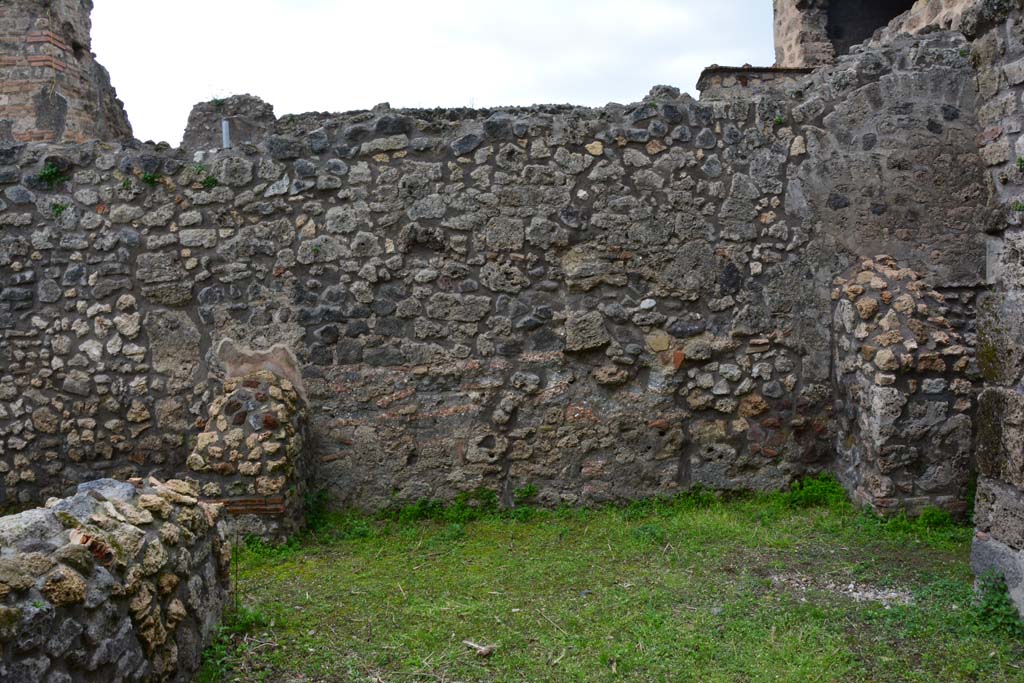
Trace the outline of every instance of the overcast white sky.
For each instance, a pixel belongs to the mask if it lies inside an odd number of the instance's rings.
[[[696,95],[695,84],[701,69],[709,65],[773,64],[771,0],[360,0],[176,0],[158,3],[135,0],[94,0],[93,49],[110,72],[138,138],[179,144],[192,104],[218,97],[251,92],[274,105],[276,114],[366,109],[385,101],[396,107],[474,106],[489,107],[543,103],[602,104],[639,101],[654,84],[670,84]]]

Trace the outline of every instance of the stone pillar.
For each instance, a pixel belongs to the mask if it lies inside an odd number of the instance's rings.
[[[108,73],[95,59],[90,41],[92,0],[6,0],[0,7],[0,144],[16,142],[81,142],[93,139],[108,140],[131,139],[132,131],[122,104],[111,85]]]
[[[1016,391],[991,386],[982,395],[979,421],[977,458],[979,471],[974,518],[976,529],[971,558],[972,567],[977,574],[996,572],[1004,577],[1011,596],[1024,617],[1024,398]]]
[[[975,506],[976,532],[972,550],[971,567],[979,574],[993,572],[1004,576],[1010,594],[1024,617],[1024,272],[1021,255],[1024,244],[1024,177],[1020,161],[1024,156],[1024,141],[1017,107],[1004,108],[1005,103],[1016,105],[1024,94],[1024,44],[1012,37],[1024,18],[1018,2],[999,3],[973,0],[963,3],[942,3],[951,21],[973,40],[971,52],[979,86],[980,155],[989,168],[993,215],[985,221],[988,243],[988,290],[980,300],[977,320],[978,360],[985,387],[979,401],[976,453],[978,479]]]
[[[1011,596],[1024,618],[1024,393],[1024,383],[1021,379],[1024,365],[1024,300],[1024,280],[1013,257],[1004,250],[1002,257],[1010,261],[1011,268],[1004,262],[1000,265],[995,287],[985,298],[978,320],[979,360],[986,385],[979,402],[976,454],[978,476],[974,518],[976,530],[970,563],[977,574],[993,572],[1003,576]],[[1003,235],[1010,242],[1021,240],[1021,232],[1012,229]]]
[[[776,66],[786,68],[812,68],[832,63],[835,58],[834,47],[828,36],[827,30],[828,18],[828,0],[774,0],[774,28],[776,59]]]

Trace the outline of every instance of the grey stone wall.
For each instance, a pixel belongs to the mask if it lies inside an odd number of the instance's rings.
[[[339,503],[374,508],[422,497],[448,498],[483,485],[511,500],[513,490],[532,483],[544,503],[592,503],[670,493],[689,487],[773,489],[832,465],[836,439],[830,322],[832,280],[867,253],[889,253],[930,279],[971,287],[981,279],[984,255],[976,219],[986,202],[974,140],[973,81],[962,37],[936,33],[910,46],[898,45],[843,59],[835,67],[752,97],[698,102],[662,86],[640,103],[593,109],[558,106],[496,111],[392,110],[286,117],[230,152],[174,151],[101,145],[11,148],[4,152],[0,244],[2,329],[0,499],[15,503],[59,493],[101,471],[121,478],[145,472],[183,473],[192,438],[219,390],[225,369],[213,350],[224,338],[258,350],[280,344],[294,352],[310,407],[311,469]],[[217,106],[257,120],[266,110],[251,99]],[[213,108],[197,112],[194,140],[207,140]],[[52,186],[37,176],[46,163],[67,170]]]
[[[225,602],[230,551],[219,527],[219,507],[197,501],[198,488],[181,481],[122,483],[110,479],[81,484],[73,497],[49,501],[46,507],[0,518],[0,678],[7,683],[33,683],[190,681],[199,667],[201,652],[209,643]]]

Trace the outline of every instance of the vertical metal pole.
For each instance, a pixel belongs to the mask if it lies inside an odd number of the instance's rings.
[[[232,549],[232,560],[234,576],[233,595],[233,608],[234,616],[237,620],[239,605],[239,570],[238,566],[239,546],[239,535],[236,527],[234,535],[234,543]]]
[[[225,118],[226,119],[222,119],[222,149],[231,149],[232,143],[231,145],[230,125],[229,120]]]

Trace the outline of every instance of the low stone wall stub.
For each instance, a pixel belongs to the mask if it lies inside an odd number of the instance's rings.
[[[203,496],[224,505],[232,531],[243,536],[252,535],[268,541],[283,541],[304,526],[304,499],[309,473],[304,459],[307,437],[306,402],[293,382],[265,369],[225,380],[223,394],[212,401],[204,431],[198,435],[195,447],[186,460],[186,466],[197,479]]]
[[[192,680],[227,599],[230,549],[224,537],[219,506],[199,501],[196,486],[179,480],[127,483],[106,479],[81,484],[73,497],[49,501],[47,506],[0,518],[0,679],[7,683],[182,682]]]

